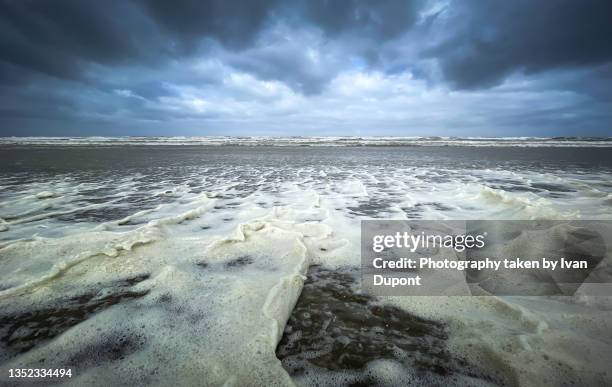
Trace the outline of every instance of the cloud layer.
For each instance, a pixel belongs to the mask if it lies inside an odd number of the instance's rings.
[[[160,0],[85,2],[78,0],[48,1],[0,0],[0,135],[338,135],[446,135],[463,136],[612,135],[612,3],[606,0],[510,1],[426,1],[305,0],[288,2],[278,0],[224,1],[220,0],[171,2]]]

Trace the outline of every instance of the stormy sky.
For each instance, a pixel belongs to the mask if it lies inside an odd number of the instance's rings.
[[[177,1],[158,0],[104,1],[70,0],[0,0],[0,135],[34,135],[57,136],[82,135],[363,135],[524,136],[612,136],[612,0],[511,0],[404,1],[324,0],[283,1],[275,0],[199,0]]]

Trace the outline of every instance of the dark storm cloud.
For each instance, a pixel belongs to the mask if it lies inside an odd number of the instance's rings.
[[[332,122],[347,122],[346,127],[351,127],[355,112],[380,111],[380,117],[402,117],[408,103],[417,112],[421,97],[426,104],[436,99],[433,110],[452,111],[453,116],[439,122],[480,122],[495,126],[494,111],[462,111],[458,106],[470,105],[473,98],[485,98],[489,92],[505,110],[509,106],[533,106],[524,102],[541,92],[549,97],[530,113],[515,111],[499,116],[497,122],[505,126],[580,129],[581,118],[588,118],[588,127],[601,133],[610,130],[612,101],[612,2],[605,0],[0,0],[0,134],[20,134],[21,127],[45,133],[44,119],[54,120],[56,131],[62,121],[67,127],[91,123],[96,131],[104,125],[146,128],[142,122],[168,122],[169,135],[173,128],[183,128],[177,121],[191,120],[195,129],[212,119],[248,122],[262,110],[269,118],[304,114],[300,127],[309,127],[308,114],[314,122],[334,103],[337,109],[349,108],[345,117],[336,116]],[[418,87],[420,91],[409,95],[416,103],[383,102],[389,99],[407,98],[396,94],[396,89],[405,87],[408,93]],[[437,89],[460,91],[463,100],[437,95]],[[392,122],[395,127],[415,125],[426,128],[427,122]],[[359,94],[363,87],[376,98]],[[292,104],[312,105],[294,110]],[[372,121],[371,128],[383,127]]]
[[[411,26],[415,19],[418,8],[415,1],[304,1],[292,3],[266,0],[253,0],[241,2],[218,0],[190,0],[175,2],[160,0],[137,0],[132,2],[115,0],[98,2],[77,0],[44,1],[3,0],[0,4],[0,61],[23,69],[63,78],[79,78],[86,63],[110,64],[131,63],[149,66],[166,59],[193,54],[206,39],[211,39],[232,50],[243,50],[253,45],[261,31],[272,23],[285,20],[296,25],[310,25],[321,29],[331,36],[348,33],[379,39],[386,39],[396,36]]]
[[[307,27],[320,29],[330,40],[349,46],[341,55],[359,55],[369,64],[378,66],[380,46],[412,29],[425,3],[421,1],[332,1],[318,0],[290,2],[275,0],[256,0],[237,2],[218,0],[173,2],[157,0],[86,2],[78,0],[50,1],[5,1],[0,2],[0,56],[3,82],[23,79],[18,70],[34,71],[53,76],[71,79],[79,78],[88,62],[109,65],[121,63],[150,66],[168,59],[194,54],[207,39],[218,42],[229,50],[243,53],[242,58],[232,60],[236,66],[268,79],[280,79],[307,93],[318,92],[338,69],[332,69],[328,74],[305,70],[296,46],[286,46],[287,52],[278,49],[254,50],[262,31],[275,23],[284,22],[295,28]],[[458,88],[487,87],[498,83],[515,70],[534,72],[557,68],[598,65],[612,60],[612,21],[612,2],[604,0],[514,1],[485,2],[469,0],[452,2],[447,8],[422,20],[432,40],[439,40],[433,48],[425,38],[422,43],[422,56],[438,59],[445,78]]]
[[[114,64],[122,62],[146,63],[155,60],[159,55],[160,42],[165,41],[157,32],[155,25],[147,18],[132,3],[115,0],[96,2],[90,2],[75,0],[49,1],[13,1],[7,0],[0,2],[0,60],[28,71],[32,71],[63,78],[73,79],[79,77],[85,64],[91,62],[103,64]]]
[[[449,37],[426,54],[438,59],[446,78],[459,88],[488,87],[499,83],[509,74],[517,70],[534,73],[553,69],[592,66],[612,61],[612,2],[607,0],[570,0],[538,1],[528,0],[494,1],[465,0],[455,1],[447,11],[446,18],[439,18],[441,28],[447,27]]]
[[[320,0],[310,1],[306,0],[293,10],[298,16],[302,16],[307,21],[319,27],[330,36],[336,36],[348,33],[359,35],[364,35],[379,42],[396,37],[412,27],[416,20],[423,1],[412,0],[396,1],[355,0],[349,1],[340,1]]]
[[[259,32],[263,27],[275,5],[276,1],[264,0],[252,0],[238,3],[230,1],[216,0],[206,0],[202,1],[196,0],[175,1],[155,0],[141,0],[141,3],[163,30],[173,38],[174,43],[184,49],[191,49],[198,44],[203,37],[213,38],[226,45],[235,48],[243,48],[253,42]]]
[[[413,27],[417,20],[422,1],[331,1],[319,0],[281,4],[273,13],[270,22],[284,22],[285,30],[267,34],[264,38],[265,45],[255,44],[250,48],[228,58],[228,63],[237,68],[255,74],[263,79],[271,80],[277,79],[306,94],[319,94],[334,76],[354,64],[349,58],[362,58],[363,62],[371,65],[379,63],[378,49],[381,45],[398,37]],[[322,33],[320,40],[316,41],[317,35],[309,34],[308,30]],[[317,52],[316,59],[309,55],[313,45]],[[287,25],[296,26],[293,31],[286,31]]]
[[[254,0],[239,2],[219,0],[210,0],[206,1],[192,0],[173,2],[162,0],[142,0],[142,2],[164,29],[183,42],[196,42],[203,36],[211,37],[229,46],[243,48],[253,43],[257,34],[266,24],[281,20],[298,25],[306,24],[316,26],[332,37],[348,33],[368,36],[374,39],[387,39],[397,36],[411,27],[416,20],[422,0],[391,0],[387,1],[365,0],[300,0],[291,2],[278,0]]]

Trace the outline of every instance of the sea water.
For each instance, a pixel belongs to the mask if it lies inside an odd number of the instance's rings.
[[[359,280],[361,219],[612,219],[612,149],[608,140],[529,139],[406,139],[398,146],[390,139],[275,139],[95,139],[3,139],[0,151],[0,369],[73,367],[73,377],[65,382],[75,385],[207,384],[212,385],[321,385],[433,383],[455,385],[509,385],[612,384],[612,302],[604,297],[375,297],[360,293]]]

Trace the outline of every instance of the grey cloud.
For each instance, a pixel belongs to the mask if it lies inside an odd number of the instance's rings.
[[[218,0],[188,0],[176,2],[151,0],[89,2],[69,0],[55,2],[36,0],[21,1],[5,0],[0,2],[0,61],[13,66],[12,70],[32,71],[67,79],[80,79],[88,64],[145,66],[150,67],[183,57],[205,53],[210,41],[219,43],[228,50],[241,51],[252,48],[263,30],[282,22],[297,28],[306,27],[319,29],[331,39],[362,37],[377,45],[382,41],[394,38],[411,27],[416,19],[420,1],[328,1],[322,0],[287,2],[271,0],[230,1]],[[284,66],[278,55],[268,55],[273,69],[280,70]],[[305,84],[317,78],[303,71],[305,77],[300,83]],[[253,70],[259,74],[267,74],[261,65],[252,65]],[[18,78],[14,73],[11,79]]]
[[[203,37],[211,37],[232,48],[246,48],[254,42],[258,33],[270,24],[283,20],[292,25],[300,26],[305,25],[315,26],[331,37],[347,34],[365,36],[379,41],[396,37],[411,27],[416,22],[423,0],[390,0],[386,1],[364,0],[303,0],[291,1],[269,0],[232,1],[222,0],[189,0],[177,2],[171,2],[163,0],[141,0],[145,7],[168,33],[177,38],[177,43],[191,44]]]
[[[424,2],[419,0],[387,1],[365,0],[334,1],[326,0],[316,0],[314,1],[304,1],[298,9],[300,15],[313,24],[318,26],[329,35],[334,36],[345,34],[364,36],[379,42],[397,37],[414,25],[418,18],[418,13]]]
[[[188,0],[184,1],[142,0],[144,6],[159,24],[165,32],[172,36],[174,43],[184,50],[188,51],[194,48],[203,37],[207,37],[215,39],[222,43],[234,48],[244,48],[255,38],[257,34],[264,26],[276,1],[262,0],[254,0],[242,2],[238,2],[219,0]]]
[[[265,108],[266,116],[260,118],[262,128],[288,111],[301,116],[302,127],[309,127],[318,114],[344,98],[365,111],[374,110],[400,117],[407,105],[379,105],[397,85],[388,85],[371,95],[373,103],[331,90],[345,74],[364,74],[363,82],[380,82],[367,77],[372,75],[402,80],[428,97],[448,88],[459,90],[462,99],[453,100],[451,95],[427,106],[435,111],[471,98],[471,93],[504,93],[499,88],[517,87],[503,96],[503,106],[509,106],[524,93],[541,93],[552,99],[563,93],[563,106],[557,109],[529,109],[529,103],[507,116],[497,109],[491,124],[558,128],[604,132],[610,130],[612,91],[612,22],[612,3],[606,0],[504,1],[450,0],[405,0],[373,1],[361,0],[251,0],[245,1],[201,0],[167,1],[163,0],[97,1],[73,0],[0,0],[0,134],[52,130],[66,124],[66,133],[78,132],[78,127],[100,130],[105,124],[115,134],[118,128],[146,130],[145,122],[181,129],[187,120],[192,128],[205,127],[213,120],[222,134],[226,130],[218,125],[238,119],[246,120]],[[451,126],[460,121],[472,126],[473,105],[461,116],[456,106],[442,122]],[[356,123],[350,110],[345,118],[338,116],[333,121],[348,129]],[[275,81],[270,92],[266,87],[261,81]],[[379,126],[371,121],[372,135]],[[301,106],[311,104],[312,114]],[[397,120],[393,126],[410,126]],[[274,125],[286,127],[281,118]],[[274,101],[283,106],[274,111]],[[409,107],[419,111],[420,103]],[[423,98],[416,92],[411,99]]]
[[[599,65],[612,60],[612,42],[609,38],[612,34],[612,2],[605,0],[582,0],[534,1],[524,0],[484,2],[475,0],[453,1],[444,15],[436,20],[435,27],[447,32],[446,38],[425,52],[427,56],[437,58],[445,76],[456,88],[472,88],[489,87],[499,83],[512,72],[519,71],[534,73],[553,69]]]
[[[338,47],[328,42],[323,42],[317,34],[301,31],[288,36],[280,33],[249,49],[238,53],[227,53],[225,59],[227,64],[242,71],[254,74],[261,79],[282,81],[294,89],[308,95],[320,93],[325,85],[337,74],[347,67],[346,53],[342,52],[342,47]]]
[[[84,65],[90,62],[105,64],[114,64],[123,62],[144,63],[155,61],[160,54],[160,42],[164,40],[157,33],[154,25],[131,3],[118,1],[88,2],[69,0],[55,2],[49,1],[17,1],[5,0],[0,3],[0,60],[28,71],[32,71],[67,79],[76,79],[81,75]]]

